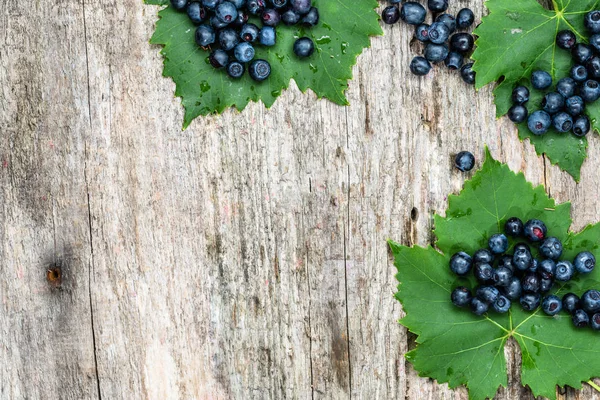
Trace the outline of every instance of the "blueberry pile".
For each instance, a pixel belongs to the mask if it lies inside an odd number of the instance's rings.
[[[552,127],[561,133],[571,132],[578,137],[584,137],[590,130],[590,120],[584,113],[586,105],[596,102],[600,97],[600,11],[591,11],[584,16],[585,27],[591,35],[588,39],[590,44],[578,43],[575,33],[570,30],[564,30],[557,33],[556,40],[557,47],[569,51],[573,62],[569,77],[564,77],[557,82],[553,91],[549,91],[545,94],[541,103],[541,110],[537,110],[529,114],[528,110],[525,105],[529,99],[529,89],[524,86],[519,86],[514,89],[512,96],[513,105],[508,112],[509,118],[516,123],[521,123],[527,120],[529,130],[536,135],[543,135]],[[550,89],[553,84],[552,76],[546,71],[536,69],[531,76],[531,85],[534,89],[544,91]]]
[[[448,69],[455,70],[460,70],[461,77],[467,84],[475,84],[475,72],[472,68],[473,62],[465,62],[472,52],[474,45],[474,37],[468,32],[455,32],[460,29],[467,29],[473,25],[475,18],[472,10],[465,8],[461,9],[455,16],[446,12],[449,5],[447,0],[428,0],[428,8],[431,12],[433,22],[429,24],[425,23],[427,16],[427,11],[423,5],[413,1],[404,2],[399,8],[400,0],[388,0],[391,5],[385,8],[382,13],[382,20],[388,24],[394,24],[400,20],[415,27],[414,35],[417,40],[425,44],[424,55],[414,57],[410,65],[410,69],[413,74],[420,76],[427,75],[432,68],[432,64],[443,62]]]
[[[565,294],[562,299],[553,294],[548,294],[556,283],[564,283],[572,279],[576,273],[587,274],[593,271],[596,261],[592,253],[585,251],[578,254],[573,261],[561,259],[563,246],[558,238],[547,235],[547,228],[542,221],[535,219],[529,220],[525,224],[515,216],[505,222],[505,233],[495,234],[488,239],[488,248],[477,250],[472,256],[462,251],[452,255],[449,268],[460,277],[466,277],[472,272],[479,285],[472,291],[463,285],[454,289],[451,295],[452,303],[460,307],[469,307],[474,314],[481,315],[491,310],[500,313],[508,312],[513,302],[518,301],[523,310],[531,312],[541,306],[544,313],[553,316],[564,310],[571,314],[573,323],[577,327],[591,326],[595,330],[600,330],[600,290],[588,290],[580,298],[572,293]],[[512,247],[512,254],[507,254],[509,247],[508,236],[517,239],[527,239],[529,243],[519,242]],[[530,244],[536,246],[540,259],[534,257]]]
[[[255,59],[255,45],[272,46],[276,45],[276,27],[282,22],[286,25],[302,24],[307,27],[313,27],[319,23],[319,10],[312,6],[311,0],[200,0],[196,1],[180,0],[170,0],[175,10],[186,11],[190,19],[197,27],[195,33],[195,41],[202,49],[211,50],[209,57],[210,64],[217,69],[224,68],[231,78],[240,78],[245,74],[247,64],[250,77],[256,81],[262,81],[268,78],[271,72],[271,67],[268,61],[261,59]],[[295,54],[302,58],[311,56],[315,49],[314,41],[307,37],[301,37],[294,42],[293,49]],[[261,27],[249,21],[253,16]]]

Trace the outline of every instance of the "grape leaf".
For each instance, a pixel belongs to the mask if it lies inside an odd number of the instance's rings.
[[[451,273],[448,266],[451,255],[460,249],[472,253],[478,248],[485,247],[489,236],[502,230],[504,221],[513,215],[525,219],[538,218],[546,221],[551,235],[559,237],[564,243],[564,259],[573,259],[579,251],[590,250],[600,259],[600,224],[589,226],[579,233],[569,232],[570,218],[570,203],[556,204],[545,192],[542,186],[534,187],[526,181],[522,173],[515,174],[505,165],[493,159],[488,151],[484,166],[464,186],[459,196],[451,195],[445,217],[435,214],[436,247],[408,247],[389,241],[394,256],[399,284],[396,298],[402,303],[406,316],[399,322],[417,335],[417,347],[405,355],[420,375],[433,378],[440,382],[447,382],[451,388],[466,384],[471,399],[493,398],[500,385],[507,386],[506,362],[503,351],[506,341],[512,336],[520,346],[522,354],[522,383],[529,386],[535,395],[556,399],[556,385],[581,388],[583,382],[600,375],[600,351],[598,334],[589,329],[579,330],[574,328],[568,315],[564,312],[553,318],[540,312],[526,313],[515,303],[508,314],[489,314],[482,318],[453,306],[449,295],[454,287],[461,285],[476,286],[472,278],[469,283]],[[600,288],[600,270],[596,269],[592,274],[577,277],[567,284],[554,290],[558,294],[572,291],[580,295],[589,288]]]
[[[377,0],[355,0],[350,3],[344,0],[313,0],[313,4],[319,8],[320,23],[314,28],[278,26],[277,31],[277,45],[270,48],[256,46],[256,57],[268,60],[272,68],[271,76],[262,83],[254,82],[247,73],[239,80],[231,80],[224,71],[215,70],[207,61],[209,52],[199,48],[194,39],[195,27],[185,13],[178,12],[170,5],[160,11],[155,33],[149,42],[163,45],[164,67],[163,75],[171,77],[176,83],[175,95],[181,97],[185,108],[184,129],[197,116],[219,113],[234,105],[240,112],[251,101],[261,100],[267,107],[271,106],[293,78],[303,93],[310,87],[320,98],[324,97],[340,105],[348,105],[345,93],[352,75],[352,68],[363,49],[370,46],[370,36],[383,34],[379,24],[379,16],[374,9],[378,4]],[[312,57],[302,60],[294,56],[292,49],[294,41],[300,36],[308,36],[315,42],[316,50]],[[146,4],[169,5],[169,0],[146,0]]]
[[[560,30],[571,29],[577,34],[579,41],[587,41],[583,21],[584,14],[600,5],[600,0],[553,0],[553,10],[544,9],[536,0],[488,0],[486,3],[489,13],[475,31],[477,47],[473,55],[476,78],[476,87],[480,88],[494,81],[503,78],[494,91],[498,117],[506,114],[511,105],[511,92],[518,82],[529,86],[529,78],[533,70],[540,69],[550,72],[555,83],[560,78],[568,76],[572,64],[570,53],[557,47],[555,41],[556,35]],[[580,169],[587,155],[588,141],[570,134],[562,134],[552,129],[543,136],[535,136],[528,130],[526,122],[518,126],[520,140],[529,139],[539,155],[545,153],[552,163],[557,165],[571,175],[578,181],[580,177]],[[595,130],[600,129],[600,105],[595,104],[586,110]],[[539,109],[543,93],[533,90],[528,106],[530,112]]]

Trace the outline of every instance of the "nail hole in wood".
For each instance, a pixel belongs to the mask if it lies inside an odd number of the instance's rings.
[[[412,221],[417,221],[418,217],[418,212],[417,208],[413,207],[410,214],[410,217]]]
[[[59,287],[62,283],[62,272],[60,267],[56,266],[51,266],[51,267],[47,269],[46,276],[46,278],[49,284],[54,287]]]

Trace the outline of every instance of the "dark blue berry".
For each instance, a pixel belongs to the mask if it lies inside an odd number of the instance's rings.
[[[583,310],[582,309],[578,309],[573,312],[572,317],[572,321],[575,327],[579,328],[583,328],[588,326],[589,324],[589,317],[587,313]]]
[[[202,0],[202,5],[206,8],[210,10],[215,10],[215,9],[218,5],[222,3],[222,0]]]
[[[215,68],[221,68],[225,67],[228,63],[229,62],[229,58],[228,54],[224,50],[218,49],[212,52],[209,56],[209,61],[211,65]]]
[[[554,281],[553,276],[547,273],[543,272],[539,274],[540,278],[540,280],[539,278],[540,286],[539,290],[541,293],[545,293],[549,292],[552,288],[554,284]]]
[[[587,135],[591,128],[590,123],[588,117],[584,115],[581,115],[575,119],[573,126],[573,132],[576,136],[581,137],[583,137]]]
[[[503,234],[494,234],[489,238],[488,242],[488,246],[491,252],[495,254],[501,254],[506,252],[508,248],[508,241],[507,237]]]
[[[428,0],[428,9],[434,13],[443,12],[447,10],[448,6],[448,0]]]
[[[600,57],[596,56],[593,56],[587,61],[586,66],[588,73],[588,77],[597,80],[600,78]]]
[[[523,271],[528,270],[531,266],[533,262],[533,257],[531,253],[530,249],[528,245],[524,243],[519,243],[514,246],[513,251],[514,252],[512,260],[512,264],[519,270]]]
[[[493,310],[499,313],[505,313],[509,311],[511,306],[511,300],[506,297],[502,295],[499,295],[494,303],[492,303]]]
[[[539,250],[540,254],[549,259],[554,260],[559,259],[563,251],[563,247],[562,243],[558,238],[554,237],[547,237],[541,244]]]
[[[537,219],[531,219],[525,223],[524,228],[524,234],[527,239],[533,242],[539,242],[545,239],[547,234],[547,228],[545,224],[541,221]]]
[[[593,34],[589,39],[589,45],[591,45],[594,49],[596,52],[600,52],[600,34]]]
[[[574,273],[574,267],[572,263],[563,259],[562,261],[557,262],[556,266],[556,270],[555,279],[558,281],[564,282],[568,281],[573,277]]]
[[[600,85],[597,81],[593,80],[586,80],[580,88],[579,96],[587,103],[592,103],[596,101],[600,98]]]
[[[476,263],[473,269],[474,275],[478,282],[483,283],[481,284],[493,283],[493,278],[494,270],[490,264],[486,263]]]
[[[208,25],[199,25],[195,32],[195,40],[198,45],[202,47],[206,47],[215,42],[215,32],[213,28]]]
[[[522,105],[528,102],[530,97],[530,93],[529,89],[525,86],[517,86],[514,90],[513,88],[512,96],[512,100],[514,104]]]
[[[573,124],[573,120],[570,114],[562,111],[555,114],[552,119],[552,124],[555,129],[559,132],[563,133],[568,132],[572,129]]]
[[[534,272],[536,272],[538,268],[539,262],[537,259],[533,258],[530,266],[527,271]]]
[[[551,115],[556,113],[561,110],[564,106],[564,97],[556,92],[548,92],[544,97],[541,104],[544,111]]]
[[[290,4],[292,9],[296,12],[302,15],[303,15],[307,14],[310,10],[312,6],[312,4],[311,0],[290,0]]]
[[[535,135],[542,135],[546,133],[550,127],[552,122],[551,117],[546,111],[538,110],[529,115],[527,122],[529,130]]]
[[[563,309],[567,312],[571,314],[572,314],[577,310],[581,308],[580,303],[580,298],[576,295],[573,293],[568,293],[563,296],[562,301]]]
[[[202,8],[200,3],[198,2],[190,2],[187,8],[187,14],[190,19],[194,24],[198,25],[203,22],[206,18],[206,12],[204,8]]]
[[[498,266],[501,267],[505,267],[509,269],[514,273],[515,269],[516,269],[512,263],[512,255],[503,255],[500,259]]]
[[[320,19],[319,12],[317,8],[315,7],[311,7],[311,8],[307,14],[302,18],[302,24],[309,27],[313,27],[317,25]],[[395,20],[398,21],[399,17],[399,11],[397,8],[397,14],[398,18]]]
[[[519,218],[515,217],[511,217],[505,222],[504,229],[506,234],[513,237],[521,236],[523,234],[523,230],[524,228],[523,223]]]
[[[422,5],[414,1],[410,1],[403,4],[400,12],[400,16],[403,21],[408,24],[414,25],[418,25],[422,24],[425,20],[427,13],[426,9]]]
[[[592,314],[600,312],[600,291],[594,289],[587,291],[582,295],[580,300],[581,308],[588,313]]]
[[[415,27],[415,38],[420,41],[423,42],[428,42],[429,40],[429,33],[428,33],[430,25],[426,24],[421,24]]]
[[[236,19],[231,23],[228,25],[234,27],[239,28],[243,27],[247,22],[249,17],[247,13],[241,10],[238,10],[238,15]]]
[[[240,31],[240,38],[245,42],[255,42],[259,35],[260,30],[255,24],[249,23],[244,25],[243,25]]]
[[[487,249],[478,249],[474,254],[472,258],[474,263],[486,263],[491,264],[494,260],[494,255]]]
[[[487,312],[489,308],[489,305],[485,302],[481,300],[476,297],[473,297],[470,306],[472,312],[476,315],[481,315]]]
[[[569,98],[575,95],[577,87],[577,82],[573,79],[569,77],[566,77],[559,80],[556,88],[558,93],[560,93],[564,98]]]
[[[229,25],[228,23],[224,22],[222,22],[216,15],[212,15],[214,16],[210,17],[210,24],[215,30],[216,31],[223,29]]]
[[[539,292],[540,286],[540,281],[538,275],[534,273],[526,273],[521,280],[522,291],[526,292],[535,293]]]
[[[184,10],[187,5],[187,0],[171,0],[171,4],[173,7],[174,8],[179,11]]]
[[[475,163],[475,159],[472,153],[465,151],[461,151],[456,155],[455,160],[455,167],[463,172],[467,172],[473,169]]]
[[[432,68],[430,62],[426,58],[419,56],[415,56],[412,60],[410,64],[410,70],[414,75],[421,76],[427,75]]]
[[[518,124],[523,122],[527,119],[528,115],[528,111],[526,107],[522,105],[518,104],[514,105],[509,109],[507,114],[509,119],[513,122]]]
[[[275,27],[276,26],[280,23],[281,19],[281,17],[278,11],[274,9],[265,9],[261,15],[261,18],[263,25]]]
[[[233,61],[227,65],[227,72],[230,77],[237,79],[241,78],[244,74],[245,70],[245,65],[237,61]]]
[[[576,64],[585,64],[593,55],[593,49],[592,47],[582,43],[577,43],[571,50],[572,57]]]
[[[271,73],[271,67],[269,63],[265,60],[257,59],[250,64],[249,69],[249,74],[252,79],[256,81],[263,81],[268,78]]]
[[[465,29],[471,26],[474,22],[475,18],[474,14],[472,10],[468,8],[463,8],[457,13],[456,18],[456,23],[458,28],[461,29]]]
[[[293,47],[294,53],[299,57],[303,58],[311,56],[314,52],[315,48],[314,43],[309,37],[303,37],[296,40]]]
[[[456,20],[454,16],[450,14],[440,14],[435,20],[435,22],[441,22],[445,24],[449,29],[451,33],[455,31],[456,29]]]
[[[452,50],[464,54],[470,52],[473,48],[474,44],[474,40],[472,35],[468,33],[460,32],[461,33],[456,33],[451,36],[450,41],[450,46]]]
[[[435,22],[429,27],[428,34],[430,42],[437,44],[441,44],[447,41],[450,35],[450,29],[443,23],[439,22]]]
[[[476,296],[480,299],[488,304],[491,304],[495,302],[500,294],[498,289],[493,286],[481,286],[476,289]]]
[[[520,297],[519,301],[522,308],[526,311],[533,311],[539,307],[540,306],[541,296],[539,293],[525,293]]]
[[[595,256],[591,252],[585,251],[580,253],[575,257],[574,264],[573,262],[575,268],[579,273],[584,274],[590,273],[594,270],[596,262]]]
[[[469,63],[462,66],[460,70],[461,77],[465,83],[469,84],[473,84],[475,83],[476,75],[475,71],[472,69],[473,65],[473,63]]]
[[[595,34],[600,33],[600,11],[596,10],[594,10],[587,13],[584,18],[584,24],[587,30],[590,32]]]
[[[512,300],[517,300],[521,297],[522,293],[521,280],[517,277],[513,276],[510,281],[510,282],[507,286],[503,288],[503,292],[506,296]]]
[[[251,44],[246,42],[242,42],[237,45],[234,49],[234,55],[237,60],[241,63],[245,63],[249,62],[253,59],[255,55],[255,51]]]
[[[237,33],[234,29],[224,29],[219,32],[218,37],[221,48],[226,51],[229,51],[235,48],[235,47],[239,42],[240,40]]]
[[[590,318],[590,326],[593,330],[598,331],[600,331],[600,313],[594,313]]]
[[[588,72],[586,67],[582,65],[577,64],[572,67],[571,68],[570,73],[570,77],[576,82],[580,83],[585,81],[588,77]]]
[[[271,2],[271,3],[275,9],[282,9],[288,6],[288,0],[270,0]],[[245,0],[241,0],[239,1],[243,1]]]
[[[447,67],[452,70],[457,70],[462,67],[464,60],[463,55],[457,52],[450,52],[444,62],[446,66]]]
[[[433,63],[437,63],[445,60],[449,53],[448,45],[444,44],[439,44],[429,43],[425,48],[424,54],[423,54],[425,58],[429,61]]]
[[[464,307],[470,304],[472,299],[472,295],[470,290],[465,287],[461,286],[454,289],[451,295],[451,300],[453,304],[459,307]]]
[[[471,256],[466,253],[461,251],[461,252],[456,253],[451,257],[450,262],[450,269],[456,274],[460,276],[466,276],[470,272],[473,262]]]
[[[563,49],[569,50],[573,48],[577,41],[575,35],[572,31],[568,30],[563,30],[559,32],[558,33],[556,37],[556,42],[558,46],[559,47]]]
[[[220,21],[227,24],[231,23],[237,18],[238,14],[237,9],[234,4],[228,1],[224,1],[216,7],[215,14]]]
[[[548,88],[552,85],[552,77],[547,71],[537,70],[532,73],[531,78],[531,83],[534,88],[540,90],[544,90]]]
[[[255,15],[261,15],[264,10],[266,5],[264,0],[248,0],[247,3],[246,8],[249,13]]]
[[[258,40],[261,45],[266,46],[274,46],[276,43],[276,33],[275,28],[268,26],[264,26],[260,29],[259,33]]]
[[[494,270],[492,279],[493,279],[495,285],[501,287],[505,287],[509,285],[511,281],[513,276],[513,272],[509,268],[505,267],[499,267]]]
[[[298,23],[301,19],[301,15],[290,9],[286,11],[281,15],[281,19],[285,25],[294,25]]]
[[[549,259],[545,259],[540,262],[538,266],[538,272],[542,273],[546,273],[550,275],[552,277],[554,277],[556,273],[556,265],[555,261]]]
[[[573,96],[566,99],[565,104],[565,109],[571,116],[576,117],[582,114],[585,109],[585,103],[580,96]]]
[[[562,309],[562,303],[559,297],[555,295],[548,295],[543,299],[542,304],[542,309],[544,313],[550,316],[553,316],[559,313]]]

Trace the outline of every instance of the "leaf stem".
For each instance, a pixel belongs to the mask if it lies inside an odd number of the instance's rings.
[[[591,380],[590,379],[587,383],[593,388],[597,391],[600,392],[600,386],[596,384],[596,383]]]

